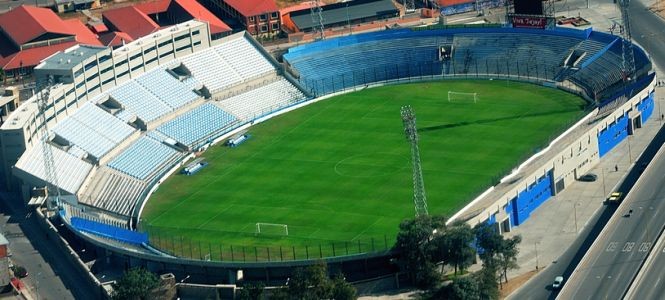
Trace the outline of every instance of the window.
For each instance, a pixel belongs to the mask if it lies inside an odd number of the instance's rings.
[[[64,97],[64,95],[60,97],[54,102],[57,103],[61,101],[64,100],[65,95]]]
[[[277,19],[278,17],[278,13],[276,12],[272,12],[271,14],[271,18],[273,19]]]
[[[85,82],[81,81],[83,82],[81,82],[76,85],[76,89],[78,89],[83,86]]]
[[[109,54],[107,55],[102,56],[99,58],[99,62],[100,64],[106,61],[111,59],[111,55]]]
[[[174,41],[179,41],[184,39],[190,36],[187,34],[185,34],[174,38]]]
[[[197,46],[201,44],[201,41],[196,41],[198,42],[193,43],[193,46]]]
[[[94,86],[90,89],[89,88],[89,92],[92,92],[99,88],[101,86],[98,84]]]
[[[155,57],[147,61],[145,64],[148,65],[157,60],[158,58],[156,55]]]
[[[195,36],[200,34],[200,31],[198,30],[196,30],[192,32],[192,35]]]
[[[156,48],[157,47],[153,46],[147,49],[145,49],[143,53],[146,54],[151,52],[155,50]]]
[[[262,32],[267,32],[268,30],[268,26],[266,25],[261,25],[260,30]]]
[[[69,96],[70,94],[74,92],[74,88],[73,88],[69,90],[65,93],[65,96]]]
[[[117,66],[115,67],[119,67],[127,63],[129,61],[127,60],[123,60],[121,61],[115,65]]]
[[[90,81],[98,77],[98,74],[96,73],[90,76],[85,80]]]
[[[262,14],[259,19],[261,20],[259,21],[266,21],[268,17],[268,15],[266,14]]]
[[[161,43],[158,44],[158,48],[159,46],[160,48],[172,42],[170,40],[166,40],[168,41],[165,41]]]
[[[83,71],[82,69],[78,69],[76,72],[75,70],[74,77],[76,77],[80,76],[83,72]]]
[[[96,66],[97,65],[97,61],[96,60],[89,63],[84,66],[84,70],[87,71],[92,68]]]
[[[141,56],[141,53],[137,53],[139,54],[136,54],[130,57],[130,61],[132,61]]]
[[[253,22],[251,23],[255,22],[255,17],[254,16],[250,16],[249,18],[249,22]]]
[[[131,69],[132,72],[136,70],[141,68],[142,66],[142,64],[139,64],[134,67],[132,68]]]
[[[191,47],[189,46],[191,45],[184,45],[186,46],[182,46],[176,49],[176,52],[178,52]]]
[[[111,67],[109,67],[101,71],[101,74],[104,74],[108,72],[114,68]]]
[[[128,74],[129,71],[127,70],[123,72],[118,75],[117,78],[121,78]]]
[[[115,79],[112,77],[102,82],[102,85],[105,85],[113,81]]]
[[[163,53],[159,55],[159,58],[162,58],[169,55],[173,53],[173,51],[170,51]]]
[[[272,23],[272,30],[275,31],[279,30],[279,23]]]

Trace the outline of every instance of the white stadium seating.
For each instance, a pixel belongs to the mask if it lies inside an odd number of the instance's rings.
[[[217,102],[224,110],[233,114],[239,118],[246,121],[257,118],[295,103],[305,100],[306,96],[297,88],[284,78],[241,94]]]
[[[87,162],[75,156],[49,144],[47,144],[52,150],[53,156],[55,163],[55,170],[57,174],[57,178],[60,189],[72,194],[77,192],[94,166]],[[46,177],[43,152],[42,151],[42,143],[36,143],[33,147],[29,149],[24,153],[16,164],[15,168],[46,181]]]

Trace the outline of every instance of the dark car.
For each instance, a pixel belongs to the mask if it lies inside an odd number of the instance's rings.
[[[578,180],[581,181],[588,182],[592,182],[596,181],[598,176],[597,175],[592,173],[589,173],[579,177]]]

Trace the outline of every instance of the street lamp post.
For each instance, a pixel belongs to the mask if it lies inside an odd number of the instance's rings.
[[[538,251],[537,247],[538,243],[539,242],[535,242],[534,245],[536,257],[536,269],[538,272],[539,268]]]

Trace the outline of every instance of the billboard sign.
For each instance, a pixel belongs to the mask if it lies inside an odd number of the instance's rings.
[[[547,23],[547,19],[544,17],[529,17],[517,16],[513,16],[512,19],[513,27],[516,28],[534,28],[543,29],[546,27]]]

